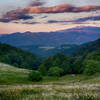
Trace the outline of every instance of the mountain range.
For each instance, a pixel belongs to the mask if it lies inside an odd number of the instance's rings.
[[[32,46],[36,45],[49,46],[59,46],[65,44],[75,44],[79,45],[84,43],[96,40],[99,38],[100,38],[100,27],[93,27],[87,26],[83,26],[81,27],[77,27],[69,29],[62,30],[53,32],[37,32],[39,33],[31,32],[28,31],[23,33],[18,32],[10,34],[1,35],[0,38],[0,42],[9,44],[15,46],[27,46],[34,45]]]
[[[52,56],[58,53],[62,53],[64,54],[71,55],[73,52],[73,55],[83,55],[83,51],[84,53],[84,54],[89,52],[99,47],[99,45],[100,41],[96,39],[98,39],[99,37],[100,39],[100,29],[99,27],[81,26],[82,27],[77,27],[69,29],[62,30],[54,32],[37,32],[39,33],[28,32],[20,33],[18,32],[10,34],[0,35],[0,42],[3,43],[9,44],[13,46],[16,46],[17,48],[21,48],[22,50],[30,52],[38,55],[43,57],[47,57]],[[92,41],[94,41],[96,41],[95,42],[92,43]],[[95,47],[96,46],[98,47]]]

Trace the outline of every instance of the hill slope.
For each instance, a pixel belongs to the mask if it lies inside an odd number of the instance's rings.
[[[98,39],[98,40],[84,44],[79,46],[77,50],[76,48],[76,52],[75,50],[72,55],[76,56],[80,56],[87,55],[87,54],[95,51],[99,49],[100,47],[100,39]]]
[[[37,68],[40,63],[40,58],[35,55],[21,50],[16,48],[17,47],[12,47],[12,46],[5,44],[1,44],[0,42],[0,62],[3,62],[8,64],[13,65],[20,68],[34,69],[38,69]]]
[[[30,71],[26,69],[17,68],[6,64],[0,63],[0,84],[8,84],[17,83],[21,83],[26,82],[27,84],[28,78],[28,74]]]

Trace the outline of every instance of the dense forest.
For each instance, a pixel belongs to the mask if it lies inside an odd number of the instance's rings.
[[[58,54],[54,56],[52,56],[48,58],[40,65],[39,70],[40,71],[42,75],[48,75],[50,76],[55,75],[53,76],[58,75],[57,73],[59,73],[60,76],[68,74],[81,74],[92,75],[96,73],[100,73],[100,49],[98,49],[98,50],[91,53],[88,53],[88,54],[84,56],[72,57],[67,56],[63,54]]]
[[[38,69],[39,64],[40,66],[41,61],[39,57],[34,54],[29,53],[21,50],[15,47],[10,46],[10,45],[0,43],[0,62],[1,62],[15,66],[20,68],[33,69],[35,70]]]

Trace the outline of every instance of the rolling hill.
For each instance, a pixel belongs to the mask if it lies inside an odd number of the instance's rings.
[[[29,72],[30,72],[30,70],[18,68],[15,67],[7,64],[1,63],[0,64],[0,86],[2,84],[6,84],[19,83],[27,82],[29,80],[27,80]]]

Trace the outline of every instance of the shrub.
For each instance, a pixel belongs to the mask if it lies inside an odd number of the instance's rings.
[[[42,76],[40,72],[38,71],[31,71],[29,74],[29,80],[34,81],[41,81],[42,80]]]
[[[51,76],[57,76],[57,77],[61,76],[62,73],[63,75],[64,70],[62,68],[56,67],[51,67],[48,72],[48,75]]]

